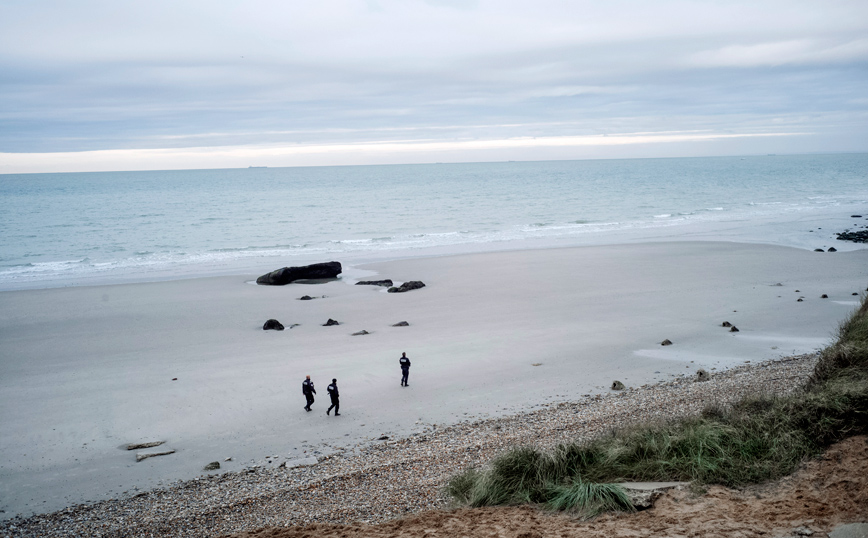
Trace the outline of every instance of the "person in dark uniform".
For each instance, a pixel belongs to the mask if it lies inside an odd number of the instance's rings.
[[[332,408],[336,409],[335,410],[335,416],[340,416],[339,409],[339,393],[337,385],[336,379],[333,379],[331,384],[327,388],[327,390],[331,400],[331,405],[327,411],[327,415],[329,415]]]
[[[311,409],[310,407],[314,402],[314,395],[316,393],[313,382],[311,380],[309,375],[307,375],[305,380],[302,385],[302,390],[307,402],[306,406],[303,408],[310,413]]]
[[[408,381],[409,369],[411,365],[410,359],[406,357],[406,352],[403,352],[399,362],[402,372],[401,386],[408,387]]]

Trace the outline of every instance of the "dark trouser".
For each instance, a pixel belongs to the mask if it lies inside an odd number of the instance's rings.
[[[339,399],[336,398],[331,400],[331,406],[327,409],[327,413],[328,415],[333,408],[334,408],[336,416],[338,413],[339,415]]]
[[[409,368],[405,369],[402,369],[402,377],[401,384],[402,386],[406,386],[408,384]]]
[[[311,405],[314,403],[314,398],[313,394],[307,394],[305,395],[307,402],[307,404],[305,408],[309,410]]]

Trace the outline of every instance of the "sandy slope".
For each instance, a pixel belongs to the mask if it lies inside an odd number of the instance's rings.
[[[794,475],[773,483],[737,490],[714,486],[699,496],[688,490],[673,491],[658,499],[653,508],[636,514],[605,515],[587,522],[579,521],[567,515],[546,513],[531,507],[484,508],[426,512],[404,519],[378,525],[314,525],[281,529],[274,528],[236,534],[233,538],[352,538],[479,537],[540,538],[549,536],[595,538],[664,536],[675,537],[726,537],[791,536],[796,528],[807,528],[822,537],[837,524],[868,521],[868,437],[861,436],[849,439],[830,448],[821,458],[807,463]]]

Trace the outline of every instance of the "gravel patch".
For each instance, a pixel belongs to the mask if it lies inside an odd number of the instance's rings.
[[[258,465],[243,471],[208,475],[130,496],[74,506],[53,513],[13,518],[0,522],[0,536],[31,537],[91,536],[95,537],[208,536],[229,534],[269,526],[281,527],[317,523],[375,523],[426,510],[447,508],[449,504],[441,491],[449,477],[470,466],[482,466],[500,452],[518,445],[550,448],[560,443],[589,439],[632,424],[696,414],[709,404],[725,405],[750,394],[787,394],[802,384],[812,373],[818,355],[809,354],[742,366],[712,375],[711,380],[700,382],[686,375],[673,380],[601,395],[588,395],[578,400],[545,405],[540,409],[511,416],[461,423],[446,427],[428,426],[425,431],[401,438],[365,442],[320,458],[314,466],[279,466],[292,458],[271,456]]]

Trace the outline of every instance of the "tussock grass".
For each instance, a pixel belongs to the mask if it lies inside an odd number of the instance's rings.
[[[806,386],[786,397],[760,396],[746,398],[728,408],[709,408],[696,417],[635,427],[582,444],[564,444],[547,453],[528,447],[516,448],[498,457],[484,470],[470,469],[452,478],[445,489],[457,503],[474,506],[533,503],[543,505],[553,510],[568,510],[591,516],[599,511],[632,509],[623,490],[614,481],[692,481],[697,483],[736,486],[778,478],[792,472],[804,459],[817,455],[826,447],[849,436],[868,433],[868,296],[863,296],[861,307],[839,326],[836,342],[823,351],[813,374]]]

